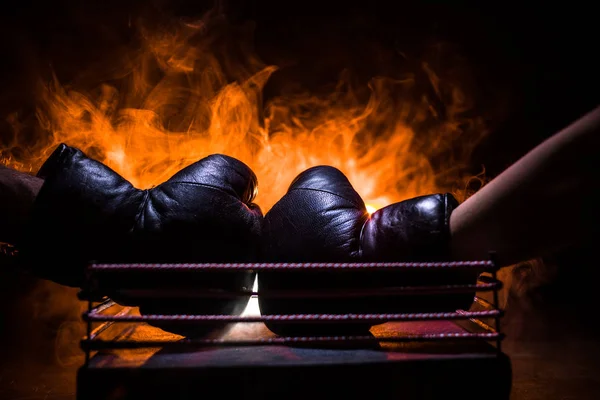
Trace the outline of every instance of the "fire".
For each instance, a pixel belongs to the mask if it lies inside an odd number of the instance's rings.
[[[144,43],[138,54],[131,54],[117,80],[104,81],[94,89],[61,84],[57,79],[40,90],[38,114],[40,133],[34,142],[23,139],[18,115],[11,118],[15,141],[2,150],[2,163],[24,171],[36,171],[57,144],[64,142],[105,163],[140,188],[148,188],[161,183],[180,169],[210,154],[221,153],[236,157],[250,166],[259,178],[258,203],[265,212],[281,198],[296,175],[313,165],[332,165],[343,171],[368,205],[369,212],[395,201],[437,191],[458,189],[465,157],[451,156],[440,164],[440,155],[447,154],[458,139],[463,140],[462,149],[472,148],[486,132],[480,120],[463,115],[472,105],[458,83],[444,79],[426,63],[421,64],[421,73],[428,79],[426,92],[415,74],[407,74],[406,79],[396,80],[376,76],[367,88],[356,88],[343,73],[338,84],[327,94],[287,90],[263,103],[263,89],[279,66],[264,64],[251,49],[251,33],[235,34],[230,40],[225,32],[240,31],[224,22],[205,19],[194,23],[184,23],[157,31],[141,30]],[[443,102],[444,115],[431,103],[431,95]]]

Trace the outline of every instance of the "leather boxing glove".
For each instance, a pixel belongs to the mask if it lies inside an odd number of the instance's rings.
[[[296,177],[285,195],[266,213],[263,226],[262,259],[266,262],[351,262],[360,260],[360,232],[368,217],[364,202],[341,171],[329,166],[321,166],[308,169]],[[347,272],[319,271],[287,271],[260,271],[258,275],[258,292],[300,290],[319,290],[328,291],[338,288],[362,286],[360,274]],[[261,314],[339,314],[352,310],[357,302],[350,302],[346,299],[309,299],[271,298],[258,295]],[[267,322],[267,328],[280,335],[326,334],[339,330],[346,332],[366,330],[364,325],[348,325],[286,324]]]
[[[450,257],[450,238],[449,221],[451,213],[458,205],[457,200],[449,193],[420,196],[389,205],[374,212],[366,222],[361,233],[361,261],[374,262],[447,261]],[[417,295],[413,296],[402,295],[387,299],[379,297],[374,303],[379,313],[448,312],[470,308],[476,294],[471,293]],[[371,284],[377,287],[392,286],[430,286],[475,284],[478,274],[465,270],[433,270],[415,269],[399,271],[382,271],[371,279]]]
[[[257,181],[253,172],[241,161],[222,155],[211,155],[181,170],[165,182],[148,190],[137,189],[121,176],[103,164],[88,157],[78,149],[61,144],[46,161],[38,173],[44,183],[35,201],[26,235],[18,246],[27,265],[38,275],[69,286],[82,286],[86,264],[92,260],[100,262],[250,262],[256,260],[263,213],[252,202],[256,194]],[[170,287],[179,290],[239,290],[252,287],[254,275],[247,271],[205,271],[190,273],[171,272],[143,275],[122,271],[111,280],[101,282],[102,289],[118,302],[139,306],[142,313],[184,314],[237,314],[245,308],[248,298],[224,299],[130,298],[119,294],[121,289],[163,290]],[[161,326],[173,331],[189,333],[184,325]]]
[[[288,191],[265,216],[263,232],[262,257],[266,262],[338,262],[427,261],[443,260],[447,255],[449,239],[449,216],[458,203],[450,194],[437,194],[419,197],[390,205],[369,215],[361,198],[341,171],[329,166],[312,167],[301,174],[291,183]],[[322,290],[326,292],[338,289],[357,289],[473,282],[473,276],[425,271],[394,271],[373,273],[366,271],[312,271],[260,271],[258,277],[259,291],[290,290]],[[466,295],[377,297],[293,299],[258,297],[262,314],[323,314],[420,312],[453,310],[471,305],[473,294]],[[357,334],[367,332],[371,324],[288,324],[271,322],[266,325],[273,331],[281,335],[344,334]]]

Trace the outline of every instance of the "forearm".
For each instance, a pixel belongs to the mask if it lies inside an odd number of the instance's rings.
[[[596,172],[600,166],[600,111],[599,107],[540,144],[511,166],[459,206],[451,216],[450,223],[453,256],[457,259],[485,259],[490,251],[496,251],[501,265],[508,265],[542,256],[570,245],[591,234],[598,222],[598,212],[592,201],[598,194],[598,176]]]
[[[23,230],[29,216],[30,211],[36,196],[42,186],[43,180],[34,176],[14,170],[4,166],[0,166],[0,242],[14,244],[18,239]]]

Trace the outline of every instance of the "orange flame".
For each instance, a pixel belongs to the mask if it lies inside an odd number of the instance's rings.
[[[263,104],[263,88],[278,67],[264,64],[249,48],[250,33],[244,33],[223,44],[221,21],[203,20],[190,24],[181,24],[175,29],[157,32],[142,31],[144,46],[137,56],[133,57],[119,84],[105,82],[95,90],[85,91],[80,88],[62,86],[57,80],[43,88],[37,118],[45,135],[40,135],[34,144],[16,142],[3,150],[4,163],[24,171],[35,171],[58,143],[64,142],[105,163],[142,189],[157,185],[185,166],[211,153],[223,153],[240,159],[254,170],[259,180],[258,203],[265,212],[282,196],[295,176],[307,168],[317,165],[333,165],[344,172],[369,206],[370,212],[389,203],[422,194],[455,189],[462,172],[460,163],[468,160],[452,158],[446,165],[433,165],[431,159],[449,150],[458,139],[463,140],[462,148],[473,147],[485,133],[481,120],[464,117],[462,113],[471,107],[466,95],[455,82],[446,82],[426,63],[422,67],[432,93],[444,102],[445,115],[440,115],[431,104],[427,93],[420,93],[414,73],[401,80],[374,78],[369,86],[368,101],[362,101],[359,89],[352,87],[344,75],[336,88],[327,95],[294,92],[283,94]],[[15,121],[13,128],[18,140],[20,126]]]

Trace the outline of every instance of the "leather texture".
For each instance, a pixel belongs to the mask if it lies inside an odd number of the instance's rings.
[[[361,236],[361,246],[363,259],[376,262],[391,261],[397,261],[400,256],[403,261],[422,260],[428,259],[432,261],[444,259],[447,255],[450,235],[449,222],[451,213],[459,204],[450,193],[444,194],[435,194],[417,197],[387,206],[374,212],[364,226]]]
[[[342,172],[330,166],[318,166],[301,173],[291,184],[287,193],[264,217],[262,256],[268,262],[372,262],[395,261],[440,261],[448,257],[450,215],[458,203],[451,194],[435,194],[417,197],[387,206],[369,216],[363,201]],[[261,271],[258,276],[259,290],[306,290],[319,289],[325,292],[343,289],[466,283],[475,283],[472,274],[423,271],[400,272],[342,271],[331,272],[323,271]],[[258,297],[262,314],[311,314],[386,313],[446,311],[469,307],[473,300],[473,294],[464,295],[379,297],[375,296],[347,299],[283,299]],[[336,334],[364,333],[372,325],[360,324],[293,324],[269,323],[268,328],[281,335]]]
[[[252,203],[257,190],[257,178],[248,166],[233,158],[218,154],[209,156],[186,167],[161,184],[148,190],[137,189],[114,171],[75,148],[61,144],[48,159],[38,173],[45,181],[35,202],[27,237],[19,247],[27,263],[38,275],[69,286],[82,286],[85,267],[89,261],[108,262],[252,262],[257,260],[261,233],[262,215],[260,208]],[[134,273],[121,272],[112,279],[101,283],[106,293],[121,303],[139,305],[141,312],[164,313],[229,314],[242,312],[249,298],[215,300],[145,299],[118,294],[122,288],[132,288],[149,290],[170,288],[183,291],[187,289],[236,290],[252,287],[254,274],[246,271],[207,271],[200,274],[163,273],[141,277]]]
[[[320,166],[306,170],[292,182],[285,196],[273,206],[264,222],[263,230],[265,234],[263,257],[265,261],[287,261],[302,262],[307,261],[340,262],[349,261],[359,256],[359,233],[368,216],[364,202],[340,170],[328,166]]]

